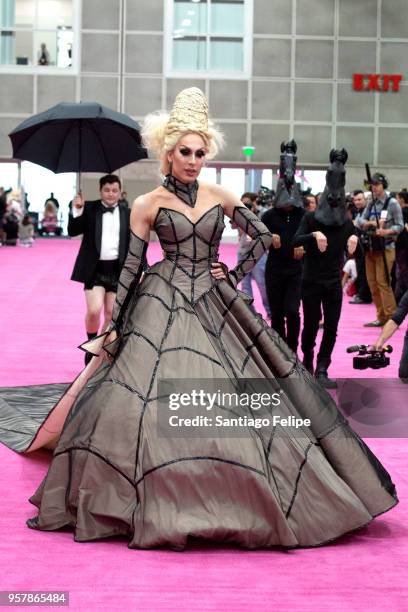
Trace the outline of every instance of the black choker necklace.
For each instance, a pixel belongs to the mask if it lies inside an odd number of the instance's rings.
[[[167,174],[163,181],[162,186],[175,195],[185,203],[192,208],[195,206],[197,198],[198,187],[199,187],[197,180],[192,183],[184,183],[176,178],[171,174]]]

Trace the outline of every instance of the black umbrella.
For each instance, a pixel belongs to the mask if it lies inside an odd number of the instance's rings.
[[[127,164],[147,157],[147,150],[142,146],[139,124],[128,116],[110,109],[95,102],[82,102],[80,103],[61,103],[24,121],[9,134],[12,144],[14,158],[30,161],[49,169],[55,173],[70,172],[111,172]]]

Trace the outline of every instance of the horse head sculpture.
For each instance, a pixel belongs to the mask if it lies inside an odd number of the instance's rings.
[[[281,144],[280,148],[281,152],[280,159],[279,175],[282,180],[284,180],[286,188],[289,189],[294,184],[295,180],[296,165],[297,159],[296,155],[297,149],[297,145],[293,139],[285,143],[284,140]]]
[[[347,151],[344,148],[340,150],[332,149],[329,156],[330,165],[328,166],[326,174],[326,187],[320,199],[318,207],[315,212],[315,218],[325,225],[342,225],[347,221],[346,208],[345,186],[346,178],[346,171],[345,167],[348,157]]]
[[[303,203],[298,185],[295,180],[297,156],[297,143],[293,140],[281,143],[280,150],[281,150],[279,172],[279,177],[276,195],[273,205],[276,208],[283,208],[289,206],[302,207]]]

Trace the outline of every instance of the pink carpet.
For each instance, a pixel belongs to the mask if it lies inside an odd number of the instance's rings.
[[[400,505],[353,536],[347,536],[336,543],[322,548],[287,552],[267,551],[248,552],[226,547],[197,546],[183,553],[163,551],[131,551],[120,540],[81,544],[75,543],[70,532],[44,533],[29,531],[24,520],[36,513],[27,500],[39,483],[49,464],[49,454],[43,450],[29,457],[19,456],[0,445],[0,530],[0,590],[69,590],[71,610],[271,610],[314,610],[329,606],[333,610],[406,610],[408,606],[406,571],[408,564],[408,519],[405,499],[408,480],[406,440],[369,440],[370,446],[391,473],[399,493]],[[84,302],[82,285],[68,281],[79,244],[76,240],[38,240],[33,249],[2,247],[0,251],[2,278],[0,293],[0,327],[2,334],[0,386],[71,381],[82,367],[83,353],[74,348],[84,340]],[[379,331],[362,329],[362,323],[376,317],[372,306],[350,306],[345,300],[331,374],[337,377],[352,376],[351,358],[343,351],[348,344],[372,342]],[[390,366],[379,374],[388,378],[396,376],[403,335],[402,329],[391,341],[395,349]],[[226,245],[221,250],[222,260],[231,266],[235,260],[236,246]],[[161,257],[159,246],[153,244],[149,251],[149,262]],[[378,377],[378,372],[370,370],[363,375]]]

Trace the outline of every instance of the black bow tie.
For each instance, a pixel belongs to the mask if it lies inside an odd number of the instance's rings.
[[[117,206],[117,205],[110,207],[106,206],[102,204],[102,212],[103,214],[109,212],[109,213],[113,213]]]

